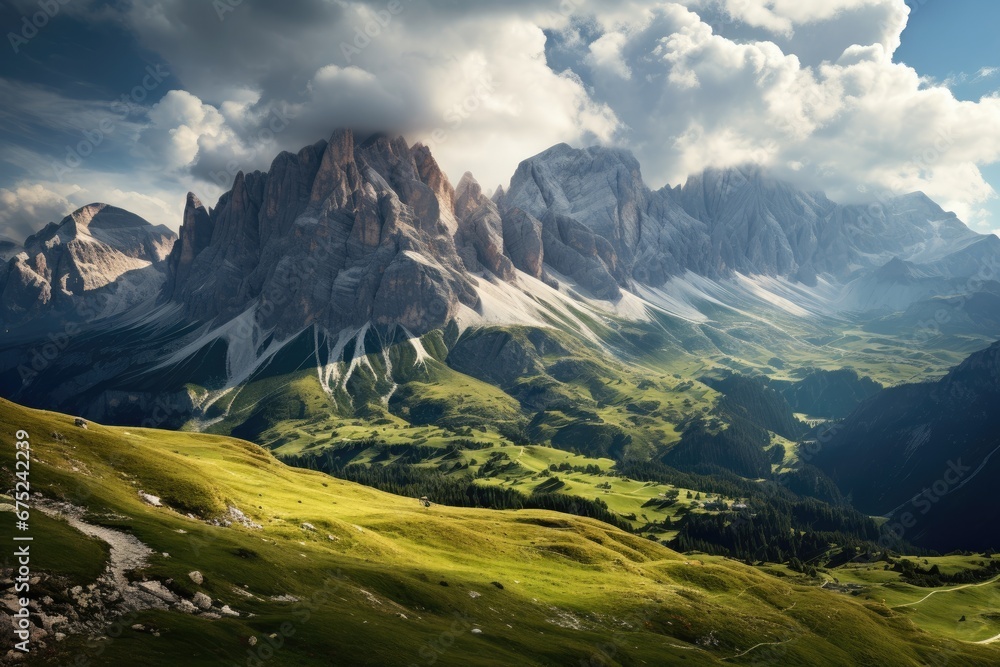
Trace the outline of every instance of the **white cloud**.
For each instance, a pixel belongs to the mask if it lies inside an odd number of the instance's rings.
[[[170,90],[148,113],[149,125],[143,130],[136,149],[145,159],[157,162],[161,168],[172,170],[191,166],[195,162],[202,144],[210,145],[234,139],[232,133],[227,131],[226,119],[220,111],[211,105],[205,104],[191,93],[180,90]],[[230,110],[235,105],[229,103]]]
[[[805,186],[825,190],[842,201],[859,200],[859,188],[897,195],[920,189],[975,223],[983,203],[997,196],[978,168],[1000,160],[1000,99],[987,98],[977,103],[958,101],[944,86],[928,86],[912,68],[891,62],[892,48],[880,42],[848,45],[837,59],[810,68],[772,41],[754,40],[738,43],[716,34],[699,16],[673,3],[658,8],[655,20],[644,19],[620,50],[633,75],[630,81],[593,76],[591,95],[607,101],[629,131],[621,138],[635,149],[651,184],[676,183],[707,167],[758,162]],[[807,14],[783,3],[756,3],[782,12],[792,27],[806,21],[820,21],[831,13]],[[905,24],[905,11],[898,14],[899,24],[885,27],[885,34],[898,34]],[[840,12],[865,3],[842,2]],[[589,66],[588,55],[581,50],[580,65]]]
[[[126,209],[155,224],[166,224],[172,228],[177,229],[183,211],[185,190],[181,187],[166,189],[144,178],[139,181],[123,178],[119,175],[89,172],[71,184],[55,181],[20,181],[8,189],[0,189],[0,235],[8,236],[20,242],[27,236],[37,231],[49,222],[57,222],[80,207],[97,202],[106,203]]]
[[[681,3],[697,11],[717,8],[721,10],[724,22],[741,22],[753,27],[764,29],[777,37],[792,38],[798,31],[822,24],[828,24],[846,16],[864,19],[854,22],[853,28],[854,43],[880,43],[890,51],[894,51],[899,45],[899,40],[909,9],[904,0],[825,0],[821,2],[805,2],[801,0],[681,0]]]
[[[609,105],[594,101],[576,73],[552,71],[545,59],[546,36],[538,24],[515,15],[499,15],[487,22],[457,18],[451,25],[439,26],[440,34],[430,41],[422,29],[407,29],[400,18],[345,64],[339,39],[353,40],[351,29],[343,26],[325,35],[314,56],[318,61],[297,92],[282,90],[279,96],[260,81],[244,81],[240,88],[247,97],[256,85],[252,101],[211,103],[189,91],[172,91],[150,111],[148,127],[142,132],[139,151],[164,162],[168,168],[185,168],[217,185],[219,174],[235,175],[234,164],[243,169],[265,169],[279,150],[295,150],[326,136],[339,125],[363,131],[389,131],[429,145],[453,180],[469,169],[488,187],[508,180],[519,161],[558,142],[589,143],[611,141],[619,124]],[[258,139],[260,130],[275,118],[267,110],[280,108],[289,126],[265,142]],[[361,24],[370,13],[362,6],[349,6],[345,25]],[[268,62],[282,60],[277,54],[268,54]],[[611,46],[602,56],[613,59]],[[182,73],[189,69],[183,63],[176,67]]]
[[[71,206],[68,200],[61,194],[51,190],[38,183],[21,183],[10,189],[0,189],[0,235],[9,237],[19,242],[36,231],[47,222],[60,220]]]
[[[595,68],[605,70],[626,80],[631,78],[632,73],[625,61],[621,50],[629,38],[625,34],[616,32],[608,32],[589,45],[589,53],[585,61],[589,65]]]
[[[172,91],[150,110],[141,127],[127,126],[131,154],[144,159],[126,188],[114,173],[73,174],[67,184],[144,207],[146,218],[178,224],[185,189],[194,189],[210,201],[237,169],[265,169],[279,149],[295,150],[326,136],[337,126],[394,132],[428,144],[453,179],[470,169],[486,187],[507,182],[519,161],[558,142],[619,144],[634,149],[652,186],[675,183],[707,167],[758,162],[802,184],[844,200],[860,198],[859,189],[900,193],[918,188],[982,226],[984,203],[996,195],[979,168],[1000,160],[1000,97],[965,103],[903,64],[891,62],[909,13],[904,0],[677,0],[626,0],[617,4],[587,0],[513,0],[508,3],[410,3],[366,40],[355,37],[372,20],[372,4],[358,1],[265,3],[245,0],[220,25],[209,3],[180,0],[135,0],[119,19],[148,48],[162,55],[187,89]],[[60,111],[74,106],[34,90],[35,102]],[[98,119],[104,108],[79,107]],[[996,68],[982,68],[978,77],[995,76]],[[558,59],[547,48],[556,42],[561,46]],[[58,112],[45,122],[65,124]]]

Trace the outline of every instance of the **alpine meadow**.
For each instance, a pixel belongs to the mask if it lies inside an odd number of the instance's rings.
[[[684,665],[972,667],[1000,665],[1000,224],[1000,62],[994,34],[1000,7],[982,0],[675,0],[491,2],[327,0],[51,0],[11,0],[0,7],[9,48],[0,71],[0,502],[0,665],[65,666],[636,666]]]

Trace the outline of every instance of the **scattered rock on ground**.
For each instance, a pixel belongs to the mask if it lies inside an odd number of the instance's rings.
[[[141,499],[148,504],[155,507],[163,507],[160,497],[152,495],[141,490],[137,492]]]

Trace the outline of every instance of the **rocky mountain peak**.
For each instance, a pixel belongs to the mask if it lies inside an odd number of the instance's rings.
[[[481,186],[471,174],[466,171],[455,190],[455,215],[458,221],[458,228],[455,235],[456,246],[466,268],[474,273],[486,269],[503,280],[512,280],[515,274],[513,262],[505,254],[503,221],[495,203],[483,194]]]
[[[267,172],[237,173],[231,189],[210,210],[191,192],[186,200],[179,240],[164,264],[173,236],[125,211],[101,204],[87,206],[30,238],[15,264],[4,267],[3,284],[16,286],[8,300],[22,310],[37,302],[53,302],[58,294],[98,289],[146,263],[168,273],[160,298],[180,304],[186,319],[221,323],[251,312],[261,332],[295,333],[316,322],[333,331],[369,324],[401,324],[416,333],[443,325],[467,309],[479,308],[479,279],[517,284],[519,271],[556,286],[553,277],[564,276],[585,294],[613,301],[639,286],[659,287],[690,273],[724,281],[736,272],[805,284],[842,284],[845,296],[836,303],[850,310],[872,308],[871,290],[883,283],[919,282],[918,289],[899,290],[893,308],[941,292],[938,278],[960,279],[1000,254],[1000,240],[990,244],[919,192],[874,206],[844,206],[776,179],[757,166],[707,170],[678,187],[651,191],[643,182],[639,162],[627,151],[603,147],[578,149],[562,143],[520,163],[509,185],[488,197],[472,174],[466,173],[454,188],[427,146],[380,133],[361,140],[350,130],[337,130],[325,141],[277,155]],[[81,249],[85,243],[113,250],[125,258],[107,269]],[[70,262],[50,250],[56,245],[69,248]]]
[[[455,212],[457,217],[461,219],[467,216],[475,209],[485,204],[487,198],[483,195],[481,186],[475,178],[470,172],[465,172],[455,190]]]
[[[126,210],[103,203],[92,203],[77,210],[67,217],[80,228],[105,229],[139,228],[149,226],[148,222],[140,217]]]
[[[156,226],[127,211],[100,202],[79,208],[58,223],[51,223],[25,241],[23,249],[6,263],[0,273],[0,320],[10,323],[59,313],[65,315],[74,311],[88,320],[130,309],[155,297],[164,281],[166,259],[178,237],[163,225]]]
[[[175,244],[168,260],[169,264],[170,281],[164,286],[168,294],[172,294],[179,283],[183,283],[187,277],[195,257],[211,243],[213,231],[213,224],[210,214],[197,196],[189,191],[187,195],[179,237],[179,241]]]
[[[498,185],[495,189],[491,199],[502,211],[503,207],[502,203],[506,193],[504,188],[502,185]]]
[[[314,323],[333,331],[367,324],[402,325],[417,333],[448,323],[462,306],[474,308],[479,300],[450,230],[459,228],[454,213],[454,191],[425,146],[409,147],[403,138],[375,135],[360,144],[352,131],[338,129],[328,141],[276,159],[268,173],[238,175],[232,190],[223,196],[206,221],[203,214],[193,205],[191,231],[184,227],[177,263],[171,268],[174,288],[166,297],[181,304],[191,319],[221,322],[252,310],[257,328],[288,336]],[[198,229],[211,229],[208,246],[194,238]],[[186,247],[194,254],[189,264],[179,260]]]
[[[448,179],[427,146],[419,143],[412,148],[412,156],[421,181],[430,188],[438,201],[443,223],[450,232],[454,233],[457,227],[457,221],[453,213],[455,206],[455,191]]]

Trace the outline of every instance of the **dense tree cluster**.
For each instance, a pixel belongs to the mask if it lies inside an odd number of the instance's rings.
[[[702,417],[698,417],[691,422],[684,431],[681,441],[660,458],[671,467],[700,472],[708,472],[714,467],[726,469],[744,477],[755,478],[769,476],[771,472],[771,462],[763,450],[770,445],[770,435],[765,429],[744,419],[734,418],[728,427],[720,430],[712,430]]]
[[[947,585],[962,584],[971,584],[987,581],[1000,575],[1000,560],[984,560],[980,562],[980,567],[973,569],[962,569],[952,574],[943,573],[937,563],[927,568],[923,568],[910,559],[904,559],[890,560],[892,570],[901,573],[902,580],[917,586],[935,588]]]
[[[399,495],[417,498],[426,497],[432,502],[449,506],[501,509],[544,509],[597,519],[628,531],[632,530],[631,525],[610,510],[604,501],[597,499],[590,500],[559,493],[538,492],[525,494],[517,490],[498,486],[477,484],[469,474],[450,475],[435,469],[422,468],[394,463],[387,465],[342,464],[342,460],[333,449],[314,455],[290,456],[282,459],[290,465],[321,471],[336,477]]]

